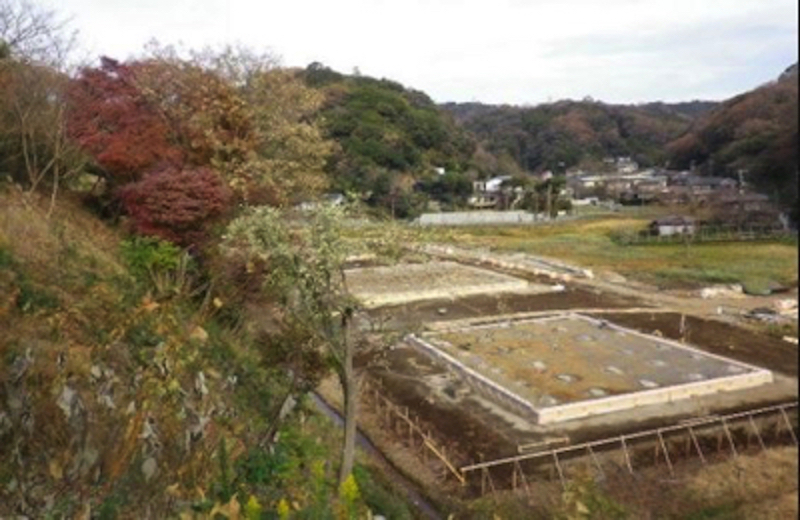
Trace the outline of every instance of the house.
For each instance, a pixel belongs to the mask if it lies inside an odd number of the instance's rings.
[[[633,173],[638,170],[638,164],[629,157],[617,157],[615,163],[616,161],[616,168],[619,173],[626,174]]]
[[[720,223],[734,226],[745,227],[783,226],[779,209],[772,203],[766,195],[749,192],[740,193],[735,191],[723,195],[711,201],[714,212],[714,221]]]
[[[706,194],[719,191],[730,191],[736,189],[738,185],[737,181],[729,178],[719,177],[713,177],[689,175],[679,179],[677,184],[688,187],[693,194]]]
[[[511,180],[511,176],[505,175],[491,178],[487,180],[473,182],[473,195],[468,198],[468,206],[478,209],[484,209],[496,207],[502,202],[505,196],[502,189],[504,183]]]
[[[649,230],[652,235],[662,236],[685,235],[690,235],[694,234],[696,228],[696,224],[693,218],[685,216],[672,215],[652,221],[649,225]]]

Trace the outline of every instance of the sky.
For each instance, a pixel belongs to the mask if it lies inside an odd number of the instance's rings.
[[[723,100],[776,78],[785,68],[798,60],[798,0],[280,0],[44,0],[36,3],[52,9],[78,30],[81,44],[88,57],[108,56],[123,59],[142,54],[145,44],[152,39],[190,49],[231,44],[273,53],[284,66],[303,67],[316,61],[341,72],[388,78],[428,94],[437,102],[479,102],[495,104],[533,105],[549,101],[590,98],[608,103],[638,103],[656,101]]]

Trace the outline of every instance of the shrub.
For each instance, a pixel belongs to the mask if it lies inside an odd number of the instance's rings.
[[[179,266],[182,253],[180,249],[172,243],[152,237],[133,237],[123,241],[121,245],[121,254],[131,272],[138,278],[143,278],[154,272],[174,269]]]
[[[125,210],[132,219],[132,228],[139,234],[161,238],[183,246],[199,245],[207,239],[210,227],[227,209],[231,200],[231,194],[216,172],[208,168],[180,169],[169,166],[147,175],[140,181],[127,185],[118,191],[119,196]]]

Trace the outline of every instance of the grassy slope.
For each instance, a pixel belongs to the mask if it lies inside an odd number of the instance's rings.
[[[104,518],[172,517],[191,506],[209,509],[225,502],[234,490],[244,500],[252,493],[266,509],[274,509],[281,498],[315,518],[332,518],[337,514],[335,477],[338,443],[338,428],[302,404],[281,431],[281,441],[273,455],[254,448],[267,430],[268,419],[284,394],[285,371],[264,367],[252,345],[215,318],[213,309],[201,306],[173,282],[162,292],[131,277],[120,254],[121,236],[74,202],[62,198],[47,219],[47,200],[21,194],[11,186],[0,185],[0,517],[24,513],[33,518],[90,516]],[[359,511],[400,511],[399,519],[409,517],[406,506],[373,479],[374,471],[362,465],[355,476],[362,490]],[[219,451],[224,438],[226,457]],[[198,429],[200,418],[208,423]]]

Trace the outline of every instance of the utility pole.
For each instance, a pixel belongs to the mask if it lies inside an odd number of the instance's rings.
[[[744,176],[746,172],[747,174],[747,170],[743,169],[738,169],[737,172],[738,178],[738,182],[739,194],[742,194],[744,191]]]

